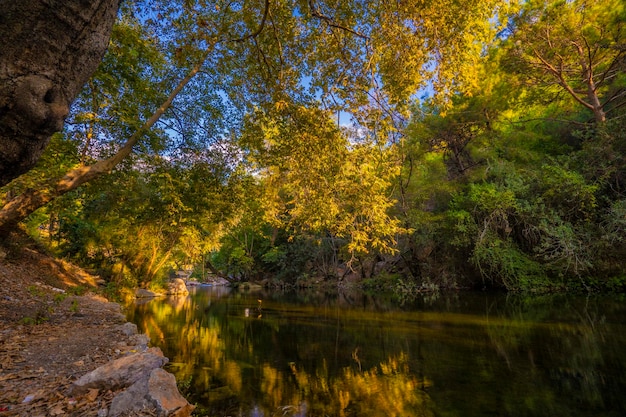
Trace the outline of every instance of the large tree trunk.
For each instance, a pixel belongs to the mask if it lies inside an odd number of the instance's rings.
[[[97,68],[107,48],[112,27],[117,15],[120,0],[0,0],[0,187],[34,166],[54,132],[61,130],[71,104],[84,84]]]
[[[171,105],[173,101],[180,92],[198,72],[202,65],[203,61],[197,65],[181,80],[168,97],[139,130],[135,132],[113,156],[99,161],[89,166],[80,166],[69,171],[62,178],[44,183],[13,198],[0,208],[0,238],[15,228],[17,224],[39,208],[51,201],[63,195],[100,176],[108,173],[118,164],[132,153],[133,148],[150,128],[154,125]]]

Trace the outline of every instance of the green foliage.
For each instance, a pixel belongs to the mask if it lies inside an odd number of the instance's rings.
[[[114,282],[108,281],[104,287],[100,289],[100,293],[108,300],[115,302],[120,302],[124,301],[123,295],[124,291]]]
[[[604,288],[611,292],[618,293],[622,293],[626,292],[626,276],[622,275],[608,278],[604,283]]]
[[[568,170],[562,167],[554,165],[544,165],[540,171],[541,179],[538,185],[540,197],[545,203],[547,207],[559,212],[560,216],[565,220],[572,221],[589,220],[593,214],[596,207],[596,198],[597,186],[588,184],[582,175],[576,171]]]
[[[242,280],[248,280],[251,275],[252,269],[254,265],[254,259],[246,252],[244,248],[237,246],[229,248],[226,245],[213,259],[214,264],[221,268],[226,270],[228,274]]]
[[[492,239],[476,245],[470,260],[479,270],[483,280],[502,285],[509,291],[542,291],[549,287],[549,281],[541,264],[519,250],[511,242],[498,239]]]
[[[604,125],[590,129],[585,129],[575,133],[582,143],[581,151],[574,155],[574,163],[580,167],[580,172],[587,180],[597,184],[605,204],[611,204],[611,201],[621,199],[625,192],[623,179],[626,178],[626,121],[623,117],[607,120]]]
[[[472,249],[471,260],[485,280],[512,290],[549,287],[547,277],[560,278],[566,275],[578,276],[591,268],[590,253],[591,238],[586,233],[588,222],[595,215],[597,186],[587,184],[580,174],[557,165],[544,165],[537,171],[539,175],[528,174],[523,177],[513,171],[494,171],[490,179],[495,182],[469,184],[465,193],[459,194],[452,201],[447,216],[454,238],[449,242],[455,246]],[[552,284],[558,286],[560,282],[552,280]]]
[[[563,96],[585,109],[591,111],[596,122],[602,123],[606,120],[607,104],[614,100],[623,101],[611,92],[615,87],[622,88],[621,81],[615,75],[623,70],[623,60],[625,53],[619,45],[624,42],[624,4],[618,0],[605,0],[590,2],[583,0],[566,1],[560,0],[536,0],[525,3],[521,10],[512,20],[511,33],[504,42],[504,48],[508,53],[508,67],[538,91],[539,100],[546,102],[550,100],[560,100]],[[611,85],[615,81],[619,86]],[[601,99],[602,95],[607,95],[605,99]]]
[[[386,2],[249,2],[226,4],[208,1],[125,2],[105,59],[72,108],[65,133],[55,135],[37,168],[0,190],[3,200],[115,153],[163,103],[183,76],[193,76],[151,130],[142,131],[133,153],[110,173],[56,200],[27,219],[26,229],[58,254],[93,268],[107,279],[110,293],[125,286],[160,286],[173,268],[204,264],[241,281],[269,278],[289,284],[380,272],[381,277],[364,281],[366,287],[390,289],[404,295],[446,287],[493,286],[515,291],[545,291],[569,287],[623,289],[621,278],[626,250],[626,165],[624,7],[618,0],[580,1],[533,0],[526,2],[491,0],[392,3]],[[433,86],[433,96],[411,103],[421,87]]]
[[[63,292],[65,293],[61,293],[55,294],[54,299],[53,299],[56,304],[59,304],[66,299],[69,295],[67,292]]]
[[[49,319],[45,314],[39,314],[39,313],[34,317],[25,317],[19,320],[20,324],[27,325],[38,325],[46,323]]]
[[[84,286],[78,285],[77,286],[69,287],[66,291],[66,293],[71,294],[69,295],[81,296],[85,294],[88,290],[88,288]]]
[[[40,298],[45,297],[46,293],[40,286],[36,285],[31,285],[27,287],[27,292],[28,290],[29,294],[35,297]]]
[[[603,220],[604,238],[610,245],[623,243],[626,235],[626,200],[621,199],[614,202],[609,207]]]
[[[398,285],[398,281],[402,278],[399,274],[382,273],[374,277],[367,278],[362,281],[362,286],[365,291],[369,293],[376,294],[376,293],[393,291]]]
[[[281,241],[279,246],[272,247],[266,252],[261,257],[263,269],[269,272],[273,275],[275,280],[292,283],[312,269],[310,266],[307,269],[307,265],[318,265],[319,259],[315,256],[320,252],[320,248],[310,239],[300,237],[289,241]]]
[[[133,286],[140,282],[156,281],[166,279],[170,269],[175,268],[177,264],[189,264],[199,261],[203,252],[215,246],[222,232],[220,222],[227,222],[238,200],[234,191],[239,179],[216,161],[214,166],[201,162],[187,168],[161,161],[150,174],[131,170],[121,170],[104,180],[92,183],[89,187],[74,193],[69,198],[57,202],[57,211],[49,220],[54,226],[48,242],[53,244],[61,255],[78,260],[85,266],[98,269],[102,275],[122,286]]]
[[[554,120],[555,111],[576,121],[583,120],[571,107],[536,101],[539,85],[521,85],[516,77],[504,77],[502,71],[511,69],[511,61],[502,60],[501,49],[486,56],[484,67],[489,72],[473,97],[455,97],[444,114],[439,107],[427,101],[415,109],[413,122],[406,131],[410,145],[405,147],[409,171],[402,171],[407,179],[401,191],[408,225],[423,237],[403,240],[404,252],[413,255],[413,260],[403,260],[408,271],[427,277],[433,269],[441,276],[453,276],[462,269],[465,282],[476,286],[482,283],[511,290],[548,291],[574,287],[593,288],[599,271],[618,272],[625,246],[608,244],[621,241],[610,230],[620,231],[623,169],[622,118],[617,118],[591,128]],[[465,161],[481,161],[466,170],[451,170],[451,159],[459,167]],[[464,149],[465,156],[457,151],[455,160],[452,149]],[[449,199],[435,198],[444,190]],[[515,36],[522,36],[522,26],[517,26]],[[468,260],[474,268],[467,268]]]

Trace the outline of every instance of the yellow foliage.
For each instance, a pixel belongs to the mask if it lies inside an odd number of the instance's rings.
[[[395,202],[389,197],[389,191],[400,167],[393,162],[393,148],[380,147],[373,143],[351,143],[348,138],[332,120],[330,114],[320,110],[281,102],[272,113],[257,112],[247,120],[247,128],[241,142],[252,150],[250,160],[254,163],[262,182],[263,193],[261,200],[267,222],[276,226],[286,226],[296,231],[328,232],[334,236],[349,239],[348,250],[353,253],[366,253],[373,249],[385,252],[393,252],[395,235],[400,231],[399,222],[387,213]]]

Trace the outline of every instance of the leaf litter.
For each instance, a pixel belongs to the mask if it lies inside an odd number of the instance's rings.
[[[17,249],[7,250],[0,246],[0,416],[42,417],[47,416],[107,416],[106,412],[116,392],[91,390],[79,397],[69,396],[68,391],[73,381],[96,368],[133,350],[132,336],[125,335],[120,328],[126,320],[118,304],[111,303],[94,291],[98,284],[98,278],[66,262],[54,259],[35,250],[31,242]],[[152,409],[131,414],[135,416],[155,416]],[[83,295],[69,295],[77,288],[90,289]]]

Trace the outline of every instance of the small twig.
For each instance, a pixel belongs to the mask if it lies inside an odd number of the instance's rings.
[[[511,124],[521,124],[530,122],[535,121],[549,121],[556,122],[573,124],[578,126],[587,127],[593,125],[587,122],[579,122],[571,120],[564,119],[550,118],[533,118],[531,119],[527,119],[515,121],[511,120],[506,120]]]
[[[355,30],[345,26],[341,25],[336,22],[330,17],[323,14],[319,10],[315,5],[314,0],[309,0],[309,4],[311,11],[312,16],[324,21],[328,24],[328,26],[343,30],[361,38],[369,41],[369,37]]]
[[[265,3],[263,16],[258,28],[253,32],[240,38],[232,40],[234,42],[243,42],[251,38],[255,38],[263,31],[269,12],[270,5],[270,1],[269,0],[265,0]]]

